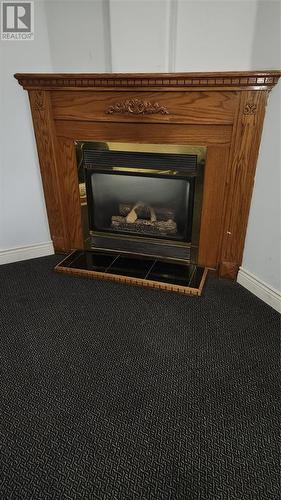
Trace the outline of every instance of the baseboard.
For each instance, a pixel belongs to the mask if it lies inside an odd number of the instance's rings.
[[[16,247],[0,251],[0,265],[25,260],[41,257],[54,254],[54,250],[52,241],[50,241],[45,243],[27,246],[21,247]]]
[[[275,289],[261,280],[256,276],[245,269],[240,268],[237,278],[237,282],[245,288],[247,289],[266,303],[279,312],[281,312],[281,292]]]

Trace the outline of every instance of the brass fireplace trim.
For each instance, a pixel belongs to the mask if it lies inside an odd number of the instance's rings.
[[[83,163],[83,150],[84,146],[94,149],[135,152],[187,154],[192,154],[197,156],[197,166],[198,172],[196,177],[192,226],[192,237],[191,242],[181,242],[167,239],[163,240],[150,237],[151,238],[142,237],[142,241],[164,245],[185,248],[190,248],[190,257],[189,262],[198,263],[199,240],[203,199],[203,178],[207,152],[207,147],[203,146],[192,145],[129,143],[116,142],[106,141],[102,142],[90,141],[75,141],[79,186],[81,215],[85,249],[90,249],[89,236],[99,236],[105,238],[116,238],[129,241],[140,241],[137,236],[111,233],[107,234],[99,231],[92,231],[89,229],[88,218],[85,213],[88,208],[84,178],[81,183],[80,169]],[[109,171],[128,172],[143,174],[163,175],[175,177],[184,175],[174,169],[161,170],[123,167],[113,167],[105,168]],[[175,257],[174,259],[166,257],[167,260],[182,260]],[[123,253],[119,249],[118,253]],[[105,250],[110,248],[103,247]],[[141,251],[138,255],[142,255]]]

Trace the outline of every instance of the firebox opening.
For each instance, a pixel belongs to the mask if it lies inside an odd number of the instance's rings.
[[[203,179],[203,167],[207,148],[202,147],[108,143],[94,143],[78,142],[76,146],[78,162],[78,170],[82,215],[85,228],[85,249],[105,249],[132,254],[146,255],[196,263],[198,249]]]
[[[185,179],[145,176],[130,175],[121,173],[103,173],[95,172],[90,174],[88,203],[89,209],[89,223],[91,231],[103,231],[140,237],[142,236],[190,242],[193,201],[194,181]]]

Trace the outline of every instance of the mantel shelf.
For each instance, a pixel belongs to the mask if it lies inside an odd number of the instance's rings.
[[[104,73],[77,74],[79,73],[55,74],[51,73],[47,74],[19,73],[15,74],[15,77],[24,88],[30,90],[34,89],[55,90],[74,90],[89,89],[102,90],[111,89],[126,90],[130,89],[143,90],[153,89],[154,91],[161,90],[179,90],[218,89],[245,90],[271,90],[281,76],[281,70],[263,71],[209,72],[183,73]]]

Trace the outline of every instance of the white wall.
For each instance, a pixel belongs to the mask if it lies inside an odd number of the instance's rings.
[[[111,71],[108,51],[110,50],[108,32],[109,34],[109,21],[107,9],[108,4],[107,0],[45,0],[47,19],[46,19],[48,30],[53,69],[54,72],[102,72]]]
[[[5,145],[2,157],[2,202],[5,220],[0,239],[3,248],[43,243],[50,240],[28,104],[27,95],[12,77],[14,72],[42,71],[77,72],[114,71],[118,72],[173,71],[198,71],[265,69],[280,67],[280,54],[278,48],[278,34],[280,30],[279,1],[201,0],[48,0],[44,2],[36,0],[35,42],[2,42],[3,61],[1,73],[2,86],[0,103],[3,128],[1,136]],[[278,238],[280,192],[278,188],[280,181],[280,153],[278,147],[280,140],[280,112],[278,106],[280,90],[277,86],[270,97],[260,155],[244,255],[243,266],[268,284],[280,290],[280,272],[278,268],[280,257]],[[11,185],[16,188],[16,196],[11,197]]]
[[[168,71],[168,62],[169,52],[168,48],[169,36],[169,2],[166,0],[157,1],[143,0],[110,0],[110,15],[112,67],[112,72],[159,72]]]
[[[257,167],[256,177],[245,245],[242,267],[276,289],[281,291],[280,246],[281,233],[280,220],[281,208],[280,204],[281,196],[281,152],[280,148],[281,130],[281,89],[280,81],[278,86],[274,88],[270,95],[266,112],[264,127]],[[258,3],[256,23],[256,35],[254,41],[252,57],[252,69],[262,68],[275,69],[281,67],[280,40],[280,3],[266,0]]]
[[[44,7],[43,3],[39,2],[35,10],[36,40],[24,42],[0,42],[1,58],[1,99],[0,103],[1,129],[1,162],[0,166],[1,182],[1,211],[2,225],[0,235],[0,250],[37,244],[44,244],[50,242],[50,236],[48,226],[34,137],[27,93],[19,85],[12,75],[17,72],[29,72],[52,71],[48,37]]]
[[[256,1],[227,1],[203,1],[199,0],[192,1],[178,0],[177,28],[176,32],[175,71],[206,71],[249,70],[251,65],[252,47],[255,29]]]

